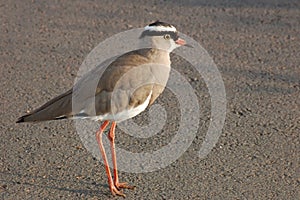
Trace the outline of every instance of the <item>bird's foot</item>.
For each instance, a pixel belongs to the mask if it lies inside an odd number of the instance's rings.
[[[116,188],[120,189],[124,188],[125,189],[135,189],[135,186],[132,186],[130,185],[126,182],[121,183],[117,182],[118,183],[115,183]]]
[[[112,185],[111,187],[110,185],[110,189],[113,196],[117,196],[115,195],[121,196],[125,198],[126,196],[123,192],[119,190],[116,186]]]

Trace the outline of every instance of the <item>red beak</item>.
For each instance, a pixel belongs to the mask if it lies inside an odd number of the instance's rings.
[[[187,44],[186,43],[185,40],[184,40],[180,38],[178,38],[175,42],[177,44],[182,46]]]

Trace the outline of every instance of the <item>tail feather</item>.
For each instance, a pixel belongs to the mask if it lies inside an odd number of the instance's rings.
[[[30,122],[44,121],[61,119],[66,118],[70,116],[72,111],[72,90],[69,90],[69,91],[55,98],[44,104],[44,105],[28,114],[25,115],[19,118],[15,123]]]

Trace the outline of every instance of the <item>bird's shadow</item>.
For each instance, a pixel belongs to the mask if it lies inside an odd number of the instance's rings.
[[[107,184],[99,184],[93,181],[71,180],[65,180],[48,177],[37,176],[25,175],[19,173],[7,172],[0,171],[0,177],[1,187],[5,186],[6,187],[11,187],[11,185],[20,185],[29,186],[37,188],[41,188],[68,192],[73,193],[83,194],[89,196],[105,196],[110,197],[111,193],[109,193],[108,186]],[[95,187],[99,189],[91,189]],[[92,188],[90,189],[82,189],[84,188]],[[4,192],[6,190],[4,187]]]

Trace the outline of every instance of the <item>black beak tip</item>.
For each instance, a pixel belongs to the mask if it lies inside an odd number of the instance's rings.
[[[188,44],[183,45],[190,48],[195,48],[193,46],[189,44]]]

